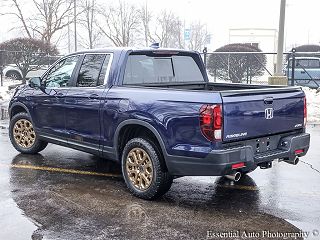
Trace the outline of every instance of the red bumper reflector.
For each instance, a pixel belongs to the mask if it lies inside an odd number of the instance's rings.
[[[302,149],[297,149],[299,150],[295,150],[295,154],[297,154],[295,155],[303,153],[305,151]]]
[[[232,164],[232,169],[236,169],[245,167],[245,163],[243,162],[240,163]]]

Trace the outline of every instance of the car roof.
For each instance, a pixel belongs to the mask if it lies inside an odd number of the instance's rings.
[[[150,47],[146,48],[141,48],[123,47],[113,47],[111,48],[104,48],[90,49],[78,51],[67,55],[81,54],[92,53],[104,53],[108,52],[113,53],[119,53],[123,51],[142,52],[149,52],[166,51],[170,52],[171,51],[177,52],[194,53],[198,53],[195,51],[181,49],[169,48],[152,48]]]
[[[317,59],[315,60],[320,60],[320,57],[295,57],[295,59],[303,59],[312,60]],[[292,59],[291,57],[290,59]]]

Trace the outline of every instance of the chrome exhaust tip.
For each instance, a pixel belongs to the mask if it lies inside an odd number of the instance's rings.
[[[297,165],[299,162],[299,157],[296,157],[292,160],[284,160],[285,162],[293,165]]]
[[[236,173],[230,175],[226,175],[224,176],[228,179],[236,182],[240,180],[241,176],[241,173],[240,172],[236,172]]]

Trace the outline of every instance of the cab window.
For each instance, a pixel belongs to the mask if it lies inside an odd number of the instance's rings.
[[[77,62],[79,58],[79,56],[72,56],[63,59],[51,68],[48,73],[44,76],[43,80],[47,88],[55,88],[64,87],[68,86],[69,83],[73,72]]]
[[[99,86],[104,84],[104,79],[106,72],[110,57],[110,55],[102,54],[86,54],[81,65],[77,80],[76,86],[79,87],[92,87]]]

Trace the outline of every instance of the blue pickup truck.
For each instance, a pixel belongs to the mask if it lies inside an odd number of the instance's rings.
[[[140,198],[153,199],[162,195],[168,191],[174,178],[182,176],[225,176],[235,181],[239,180],[241,176],[259,167],[264,169],[272,167],[272,161],[276,159],[292,164],[297,164],[300,157],[308,152],[310,137],[305,131],[306,117],[306,104],[304,92],[298,87],[263,86],[215,83],[209,82],[201,56],[197,52],[172,49],[145,49],[113,48],[78,52],[65,56],[52,65],[41,77],[31,79],[28,85],[18,88],[9,105],[10,123],[9,134],[13,146],[22,153],[33,154],[40,152],[50,143],[61,145],[90,153],[121,163],[124,180],[132,193]]]

